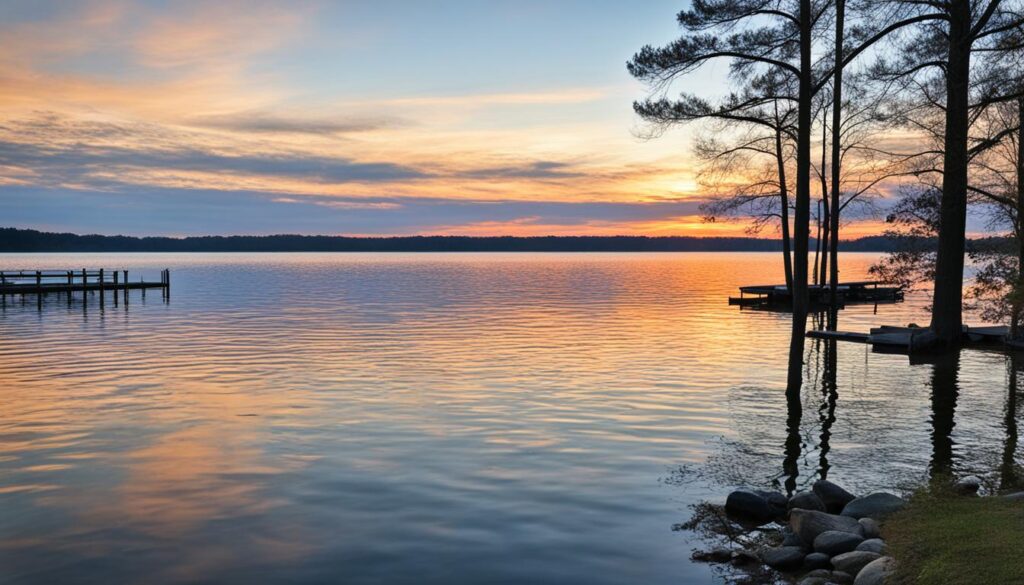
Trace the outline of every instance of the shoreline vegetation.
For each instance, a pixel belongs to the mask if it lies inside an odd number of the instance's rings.
[[[182,237],[79,234],[7,227],[0,229],[0,253],[36,252],[372,252],[675,252],[698,251],[747,252],[780,252],[784,243],[779,239],[748,237],[636,236],[462,236],[452,235],[372,236],[299,235],[295,234],[186,236]],[[880,235],[840,241],[838,250],[846,252],[896,252],[908,246],[906,239]],[[1002,238],[989,238],[970,239],[967,246],[986,249],[1010,242]],[[914,244],[917,249],[934,247],[935,239],[922,238]]]
[[[287,234],[168,237],[161,236],[139,237],[134,236],[57,233],[15,228],[0,228],[0,252],[334,252],[591,252],[765,251],[777,252],[782,250],[782,240],[749,237],[635,236],[467,236],[433,235],[365,237]],[[843,251],[888,252],[894,251],[896,243],[886,236],[870,236],[841,242]]]
[[[896,569],[891,579],[892,585],[971,585],[977,583],[1024,583],[1024,563],[1020,559],[1020,544],[1024,539],[1024,492],[1018,492],[999,497],[965,497],[948,489],[921,490],[911,497],[907,507],[893,516],[882,531],[890,547],[890,554],[897,560]]]

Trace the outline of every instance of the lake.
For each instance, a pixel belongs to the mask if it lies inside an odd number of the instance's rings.
[[[973,349],[935,365],[910,365],[906,356],[873,353],[866,345],[838,343],[833,356],[823,342],[808,341],[802,417],[788,416],[784,392],[790,321],[787,314],[728,306],[739,285],[780,281],[781,257],[760,253],[559,254],[0,254],[2,268],[127,268],[133,278],[171,269],[171,298],[133,292],[129,303],[49,296],[40,311],[33,299],[8,298],[0,314],[0,583],[398,583],[665,584],[721,582],[709,567],[688,560],[699,540],[673,526],[690,518],[690,506],[706,498],[721,502],[729,489],[743,484],[800,490],[823,475],[853,491],[905,488],[937,469],[980,474],[992,485],[1023,455],[1016,446],[1017,405],[1009,399],[1010,357]],[[840,330],[867,330],[871,325],[927,322],[927,294],[915,294],[901,304],[850,307],[840,313]],[[843,254],[844,280],[863,278],[877,254]]]

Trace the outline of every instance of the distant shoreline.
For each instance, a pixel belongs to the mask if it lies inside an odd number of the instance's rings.
[[[555,236],[522,237],[424,236],[367,237],[286,235],[243,236],[142,237],[54,233],[14,228],[0,228],[0,252],[12,253],[39,252],[781,252],[781,240],[763,238],[667,236],[663,237],[631,236]],[[848,252],[885,252],[893,250],[894,242],[882,235],[840,242],[840,250]]]

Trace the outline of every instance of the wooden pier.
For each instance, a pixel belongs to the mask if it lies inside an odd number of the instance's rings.
[[[16,295],[38,295],[40,302],[44,295],[65,293],[70,295],[76,292],[104,294],[108,292],[116,296],[120,291],[127,298],[128,292],[134,290],[161,289],[165,296],[169,295],[170,283],[169,269],[160,271],[160,281],[147,281],[141,278],[135,281],[129,280],[129,270],[95,270],[81,269],[59,271],[0,270],[0,298]]]
[[[874,350],[889,353],[913,353],[930,348],[934,337],[928,327],[882,326],[870,329],[869,333],[817,330],[808,331],[807,336],[811,338],[870,344]],[[992,347],[1002,345],[1012,349],[1023,349],[1024,345],[1020,340],[1008,340],[1008,326],[992,326],[970,327],[965,325],[963,329],[962,343],[964,347],[981,346]]]
[[[840,306],[848,304],[866,304],[902,301],[904,294],[902,288],[875,281],[857,281],[841,283],[837,286],[837,302]],[[784,284],[779,285],[754,285],[740,287],[740,297],[729,297],[729,304],[744,306],[765,306],[791,304],[792,300],[791,290]],[[808,289],[811,305],[826,305],[830,304],[830,285],[809,285]]]

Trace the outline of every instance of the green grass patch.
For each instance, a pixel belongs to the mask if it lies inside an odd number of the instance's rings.
[[[895,581],[897,585],[1024,585],[1024,503],[1008,501],[997,497],[961,497],[923,492],[912,498],[909,507],[885,521],[883,533],[891,554],[897,561],[898,567]]]

